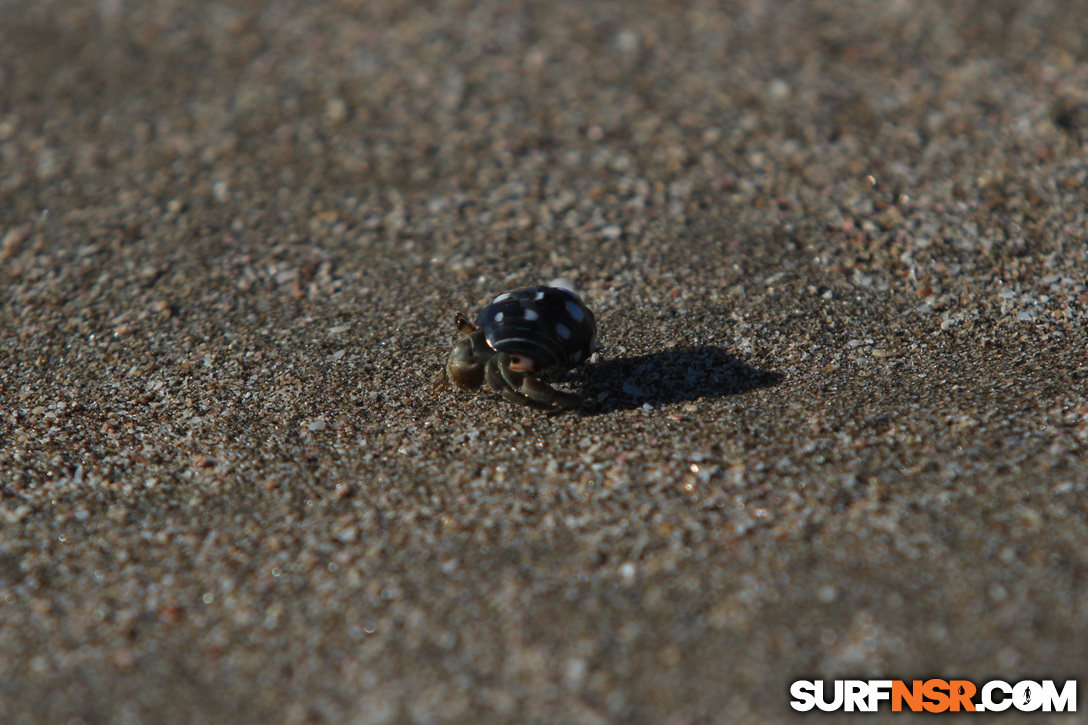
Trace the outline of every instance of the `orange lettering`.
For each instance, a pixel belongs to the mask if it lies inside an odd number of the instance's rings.
[[[929,712],[937,713],[946,711],[949,707],[949,697],[940,691],[949,689],[949,682],[939,679],[932,679],[925,682],[922,689],[923,695],[933,702],[924,702],[924,709]]]
[[[964,710],[973,712],[976,709],[971,700],[976,691],[976,687],[972,682],[964,680],[953,680],[949,682],[950,702],[950,707],[951,711],[956,712],[960,711],[961,704]]]
[[[912,689],[908,689],[905,682],[897,680],[892,683],[891,708],[893,712],[901,712],[904,699],[912,712],[920,712],[923,708],[923,702],[922,681],[916,680],[912,681]]]

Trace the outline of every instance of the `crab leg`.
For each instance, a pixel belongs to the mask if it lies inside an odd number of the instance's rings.
[[[564,408],[578,408],[584,400],[577,394],[557,390],[545,383],[531,376],[509,369],[510,357],[504,353],[498,353],[486,366],[486,379],[491,388],[502,395],[507,401],[539,408],[551,408],[556,406]]]
[[[568,408],[578,408],[583,402],[583,397],[577,394],[558,390],[530,376],[525,376],[518,391],[531,400],[544,405]]]

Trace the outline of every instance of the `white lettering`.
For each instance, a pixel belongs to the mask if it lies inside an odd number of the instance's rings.
[[[881,700],[890,700],[891,696],[892,680],[870,680],[869,684],[868,707],[867,711],[877,711]]]
[[[860,680],[847,680],[845,683],[845,711],[852,712],[856,710],[861,711],[868,711],[868,687],[866,681]]]
[[[844,695],[843,681],[837,679],[834,683],[834,699],[830,702],[824,701],[824,681],[816,681],[816,703],[818,708],[823,711],[828,712],[837,710],[843,705]]]
[[[1045,680],[1042,684],[1044,703],[1043,708],[1045,712],[1050,712],[1052,708],[1056,711],[1075,712],[1077,707],[1076,702],[1076,680],[1066,681],[1060,694],[1057,690],[1055,684],[1052,680]]]
[[[1024,712],[1034,711],[1038,709],[1042,706],[1042,697],[1043,691],[1041,685],[1028,679],[1017,683],[1013,688],[1013,702],[1017,709]]]
[[[792,683],[790,691],[791,695],[795,699],[791,701],[791,707],[796,711],[806,712],[812,709],[816,704],[816,699],[814,693],[816,689],[815,685],[810,681],[800,680]]]

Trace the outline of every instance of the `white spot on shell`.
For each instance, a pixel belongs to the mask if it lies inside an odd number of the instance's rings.
[[[502,321],[504,317],[504,313],[500,311],[495,316],[495,321],[498,322],[502,322]]]
[[[542,301],[545,297],[545,292],[543,291],[538,291],[535,296],[535,300],[538,301]]]
[[[535,310],[527,309],[524,313],[524,318],[529,321],[533,321],[539,319],[539,314]]]
[[[580,322],[584,319],[585,315],[583,310],[579,305],[572,301],[568,301],[565,306],[568,313],[575,321]]]
[[[503,302],[511,297],[511,293],[503,293],[498,296],[494,299],[493,304]]]
[[[549,282],[549,286],[571,292],[575,292],[575,287],[572,281],[564,277],[558,277],[553,279]]]
[[[556,332],[562,339],[566,340],[571,337],[571,330],[566,326],[561,323],[556,323]]]

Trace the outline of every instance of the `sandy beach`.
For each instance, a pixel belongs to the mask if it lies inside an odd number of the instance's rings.
[[[796,713],[789,684],[802,679],[1088,680],[1088,15],[1077,1],[1008,1],[444,2],[0,1],[0,722],[21,724],[252,723],[643,723],[916,722],[909,713]],[[597,317],[599,354],[588,364],[546,379],[587,399],[578,411],[552,415],[454,389],[442,378],[458,310],[474,317],[500,292],[552,282],[572,285]],[[1005,713],[1000,722],[1079,722],[1077,715]]]

